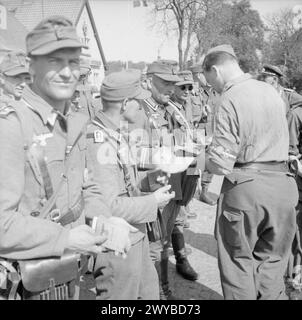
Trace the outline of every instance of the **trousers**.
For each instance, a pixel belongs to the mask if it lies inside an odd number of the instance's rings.
[[[296,228],[296,218],[295,207],[298,201],[298,191],[294,178],[288,173],[262,171],[258,172],[241,171],[235,169],[233,173],[224,178],[220,197],[218,202],[215,229],[215,235],[218,246],[218,263],[224,298],[229,299],[251,300],[260,299],[267,300],[286,299],[284,281],[283,277],[286,269]]]
[[[113,252],[107,252],[97,255],[94,268],[94,276],[96,284],[97,300],[135,300],[139,299],[146,300],[159,300],[159,291],[158,276],[155,268],[150,258],[149,245],[147,237],[146,235],[144,238],[132,246],[127,255],[126,259],[115,255]]]

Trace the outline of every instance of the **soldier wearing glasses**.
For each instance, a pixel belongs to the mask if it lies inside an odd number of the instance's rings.
[[[191,266],[187,258],[187,250],[185,247],[185,242],[183,232],[186,220],[186,215],[193,217],[197,217],[189,211],[189,202],[186,206],[182,206],[178,215],[175,221],[171,236],[171,240],[176,261],[176,269],[178,273],[182,275],[185,279],[193,281],[198,279],[198,275]],[[175,84],[175,92],[171,99],[180,112],[185,118],[191,129],[194,129],[194,122],[192,110],[191,96],[191,92],[193,88],[193,80],[191,71],[187,70],[178,72],[178,75],[182,80]],[[186,130],[186,127],[181,118],[174,113],[173,122],[173,127],[176,129],[180,129],[180,131],[175,130],[176,136],[175,134],[176,139],[181,140]],[[178,141],[179,145],[184,141]],[[196,173],[194,169],[192,173]],[[177,133],[181,135],[178,137]]]

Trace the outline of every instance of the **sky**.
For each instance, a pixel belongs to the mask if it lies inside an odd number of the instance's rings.
[[[107,61],[120,60],[131,60],[135,62],[143,61],[150,62],[154,61],[159,54],[162,58],[178,60],[177,42],[175,37],[171,36],[169,38],[159,33],[157,28],[151,26],[154,22],[150,13],[150,7],[133,7],[133,0],[90,0],[91,5],[104,52]],[[302,5],[302,0],[250,0],[252,8],[259,11],[261,17],[264,19],[269,15],[277,12],[281,9]],[[152,4],[152,0],[147,1]]]

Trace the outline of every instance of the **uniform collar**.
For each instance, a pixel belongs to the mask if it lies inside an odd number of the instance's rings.
[[[97,113],[96,118],[98,118],[106,128],[111,129],[115,131],[119,131],[119,129],[115,123],[102,111],[101,110]]]
[[[34,92],[33,92],[29,86],[25,86],[23,93],[22,98],[29,106],[32,110],[40,116],[42,120],[45,125],[48,124],[52,126],[53,127],[57,118],[58,115],[67,122],[67,117],[70,113],[71,109],[69,108],[66,114],[67,115],[64,115],[60,112],[56,110],[51,106],[43,99],[38,95]]]
[[[180,103],[177,101],[172,101],[173,104],[180,110],[184,109],[184,105]]]
[[[15,100],[13,96],[11,95],[9,95],[5,93],[4,92],[1,96],[0,94],[0,102],[5,104],[9,104],[8,103]]]
[[[230,88],[240,83],[250,79],[253,78],[251,77],[253,76],[248,73],[244,73],[244,74],[232,80],[225,84],[223,91],[224,92],[228,91]]]

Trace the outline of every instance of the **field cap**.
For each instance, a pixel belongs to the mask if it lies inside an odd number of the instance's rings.
[[[29,73],[29,69],[28,60],[25,53],[21,52],[22,51],[15,52],[17,51],[11,51],[6,54],[0,64],[0,72],[7,76],[15,76],[21,74],[27,74]]]
[[[284,75],[280,69],[279,67],[272,65],[268,64],[264,64],[263,67],[262,71],[261,72],[262,75],[268,75],[281,77],[284,76]]]
[[[142,88],[141,83],[141,72],[136,69],[129,69],[111,73],[105,77],[101,86],[101,96],[104,100],[109,101],[121,101],[127,98],[129,99],[133,98],[138,99],[146,99],[152,96],[150,92]]]
[[[189,70],[185,70],[183,71],[179,71],[177,75],[183,80],[181,81],[176,83],[177,86],[179,86],[187,84],[192,84],[192,86],[194,82],[193,80],[193,76],[191,71]]]
[[[196,65],[192,65],[190,68],[189,66],[189,70],[193,73],[202,73],[203,71],[202,64],[194,64]]]
[[[52,16],[43,20],[27,35],[26,39],[27,55],[46,55],[59,49],[68,48],[87,48],[87,46],[83,45],[78,36],[75,28],[70,20],[63,16]]]
[[[176,65],[171,64],[166,62],[168,60],[163,60],[165,61],[156,61],[152,63],[148,66],[147,73],[149,75],[151,74],[156,76],[166,81],[171,82],[178,82],[182,80],[177,74],[177,70]]]
[[[220,45],[212,48],[208,51],[206,55],[207,55],[214,52],[223,52],[227,53],[231,55],[237,59],[237,57],[232,46],[228,44],[222,44],[224,45]]]

